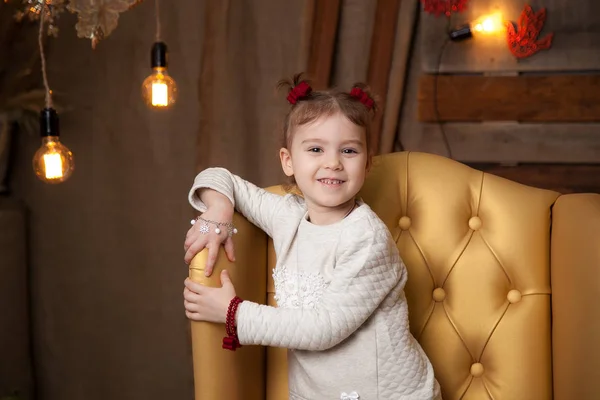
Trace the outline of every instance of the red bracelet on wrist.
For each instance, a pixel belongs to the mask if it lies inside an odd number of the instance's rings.
[[[231,300],[228,308],[225,325],[227,336],[223,338],[222,348],[234,351],[238,348],[243,346],[239,342],[237,334],[237,328],[235,318],[237,310],[239,305],[243,300],[237,296]]]

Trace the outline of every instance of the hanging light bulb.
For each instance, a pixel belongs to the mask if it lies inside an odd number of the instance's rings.
[[[45,89],[45,107],[40,114],[40,131],[42,139],[42,146],[35,152],[32,162],[34,171],[39,179],[46,183],[61,183],[68,179],[71,175],[74,169],[73,153],[59,141],[59,119],[56,111],[52,106],[52,93],[49,87],[46,70],[46,63],[42,38],[45,18],[47,14],[45,2],[40,13],[40,23],[38,41],[40,52],[41,65],[43,81]]]
[[[72,152],[59,141],[59,123],[58,116],[55,110],[51,108],[45,108],[40,115],[40,131],[42,139],[42,145],[36,152],[33,158],[33,167],[37,177],[45,183],[61,183],[68,179],[71,175],[74,169],[74,161]]]
[[[154,72],[144,80],[142,87],[143,97],[147,105],[151,108],[163,109],[168,108],[176,102],[177,87],[173,78],[168,74],[167,67],[167,47],[165,43],[161,42],[155,42],[152,48],[151,55],[151,66]]]

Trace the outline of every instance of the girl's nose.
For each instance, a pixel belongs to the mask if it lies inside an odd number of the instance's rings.
[[[340,159],[339,154],[335,153],[327,158],[325,165],[326,168],[334,170],[338,170],[342,168],[341,160]]]

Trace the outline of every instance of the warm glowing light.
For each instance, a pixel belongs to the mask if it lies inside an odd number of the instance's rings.
[[[168,87],[166,83],[162,82],[152,82],[152,105],[155,106],[164,107],[168,106]]]
[[[60,154],[56,153],[48,153],[43,155],[45,174],[46,179],[55,179],[63,177],[62,166],[62,162]]]
[[[172,77],[168,75],[166,68],[157,67],[153,69],[153,73],[145,79],[142,85],[142,89],[143,97],[146,103],[150,108],[161,109],[168,108],[176,102],[177,86]]]
[[[42,139],[42,146],[38,149],[33,158],[33,167],[37,177],[45,183],[58,183],[63,182],[70,177],[74,169],[74,161],[72,152],[60,142],[58,136],[49,136]]]
[[[494,13],[496,14],[486,15],[481,17],[471,23],[471,28],[474,33],[487,34],[493,34],[500,31],[504,29],[504,25],[501,13]]]

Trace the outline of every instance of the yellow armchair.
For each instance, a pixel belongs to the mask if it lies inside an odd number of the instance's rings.
[[[471,399],[518,400],[583,400],[600,399],[600,312],[594,310],[600,295],[600,194],[566,195],[530,187],[472,169],[458,162],[431,154],[402,152],[377,157],[360,196],[374,209],[390,229],[408,269],[406,292],[409,304],[411,329],[432,361],[445,400]],[[287,400],[286,350],[246,345],[234,353],[220,348],[225,329],[222,325],[193,322],[192,334],[196,400]],[[240,232],[235,239],[237,262],[231,265],[222,253],[213,275],[207,278],[202,275],[207,252],[198,254],[190,265],[190,277],[208,286],[219,286],[219,271],[228,268],[239,295],[244,299],[274,305],[274,288],[271,271],[276,262],[270,238],[236,213],[234,221]]]

